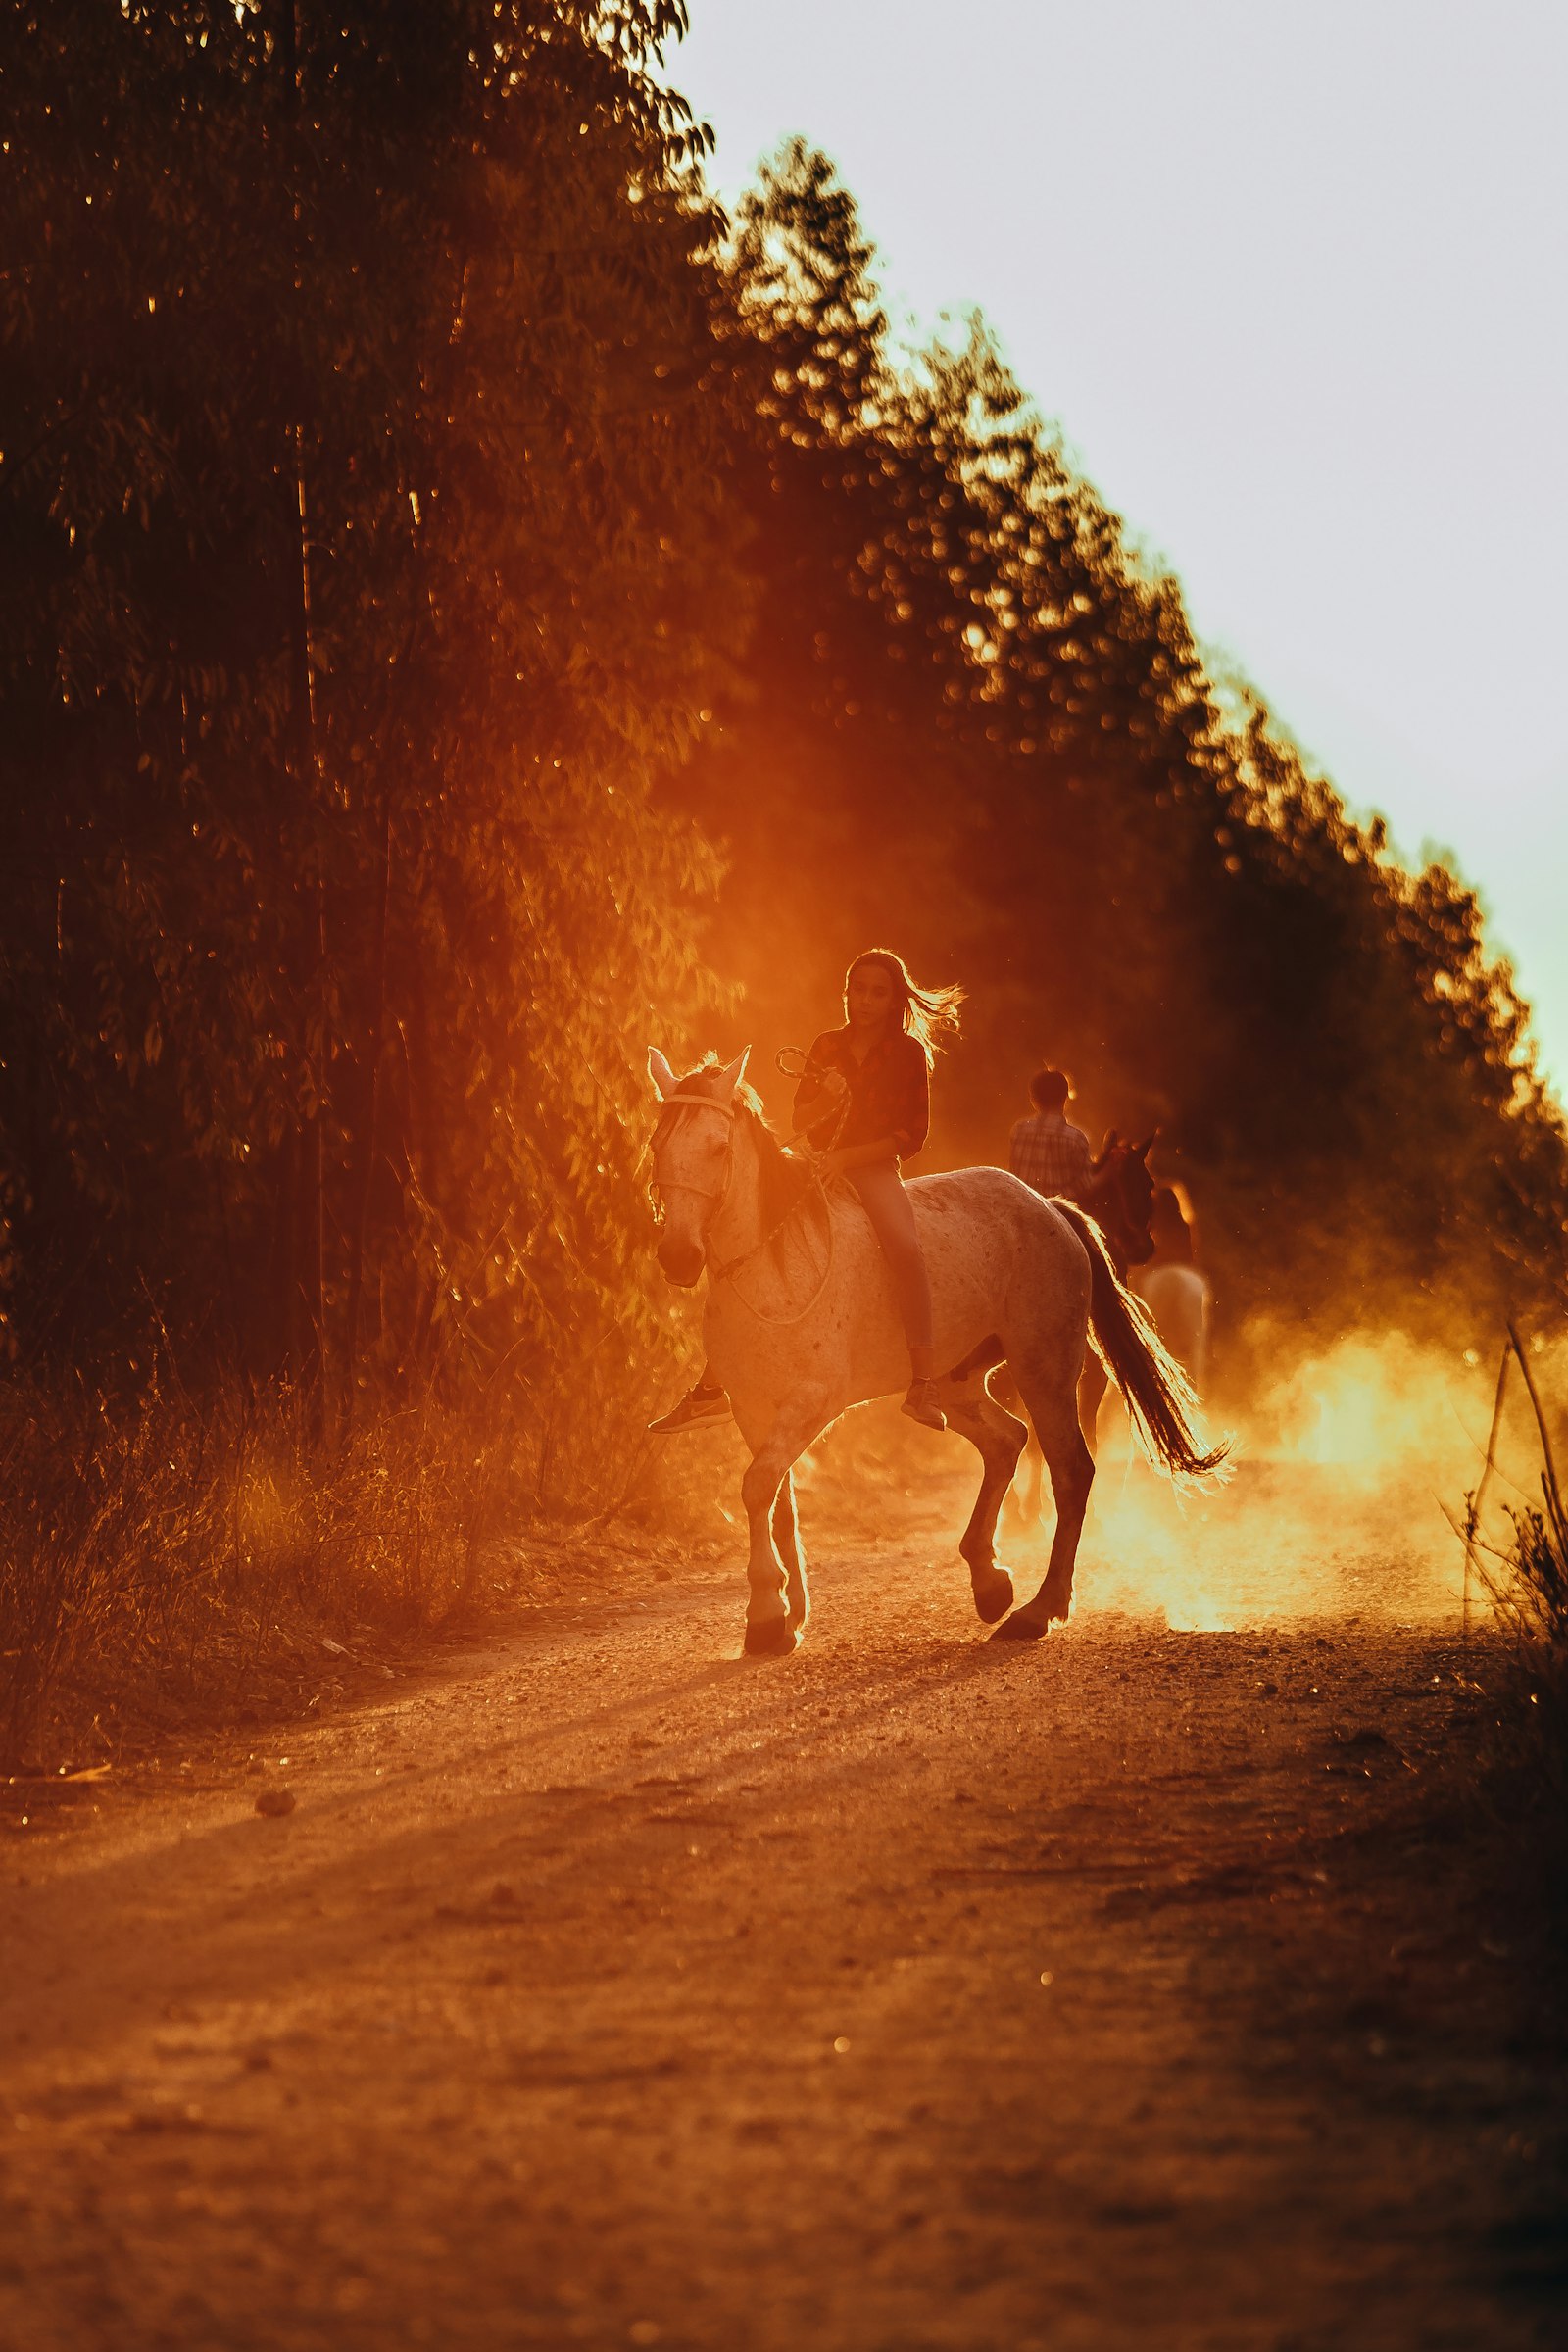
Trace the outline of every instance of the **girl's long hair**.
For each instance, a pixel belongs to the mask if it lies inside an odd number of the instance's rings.
[[[855,956],[845,975],[845,996],[857,970],[872,964],[884,970],[892,985],[904,1031],[917,1038],[929,1068],[943,1040],[956,1035],[959,1028],[959,1007],[966,992],[959,986],[929,988],[916,983],[897,952],[875,947]]]

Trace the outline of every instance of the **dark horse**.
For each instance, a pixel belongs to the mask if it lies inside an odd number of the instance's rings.
[[[1092,1181],[1080,1204],[1100,1229],[1119,1281],[1125,1284],[1130,1267],[1148,1262],[1154,1250],[1149,1223],[1155,1187],[1147,1160],[1155,1136],[1136,1145],[1124,1140],[1111,1128],[1094,1167]],[[1041,1511],[1043,1457],[1032,1428],[1022,1463],[1023,1493],[1009,1492],[1004,1508],[1008,1523],[1019,1527],[1037,1525]],[[1089,1348],[1078,1384],[1078,1418],[1085,1441],[1094,1453],[1099,1412],[1108,1386],[1108,1377],[1099,1352]]]

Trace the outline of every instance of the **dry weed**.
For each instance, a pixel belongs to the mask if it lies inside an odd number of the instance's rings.
[[[22,1763],[74,1741],[76,1752],[116,1745],[127,1730],[241,1704],[323,1635],[349,1642],[371,1632],[409,1640],[444,1626],[527,1581],[525,1530],[545,1518],[603,1516],[618,1507],[635,1476],[643,1416],[584,1388],[542,1406],[516,1390],[452,1402],[433,1390],[413,1402],[362,1401],[352,1427],[320,1442],[294,1395],[228,1384],[197,1398],[167,1375],[130,1400],[76,1389],[12,1387],[0,1394],[0,1756]]]

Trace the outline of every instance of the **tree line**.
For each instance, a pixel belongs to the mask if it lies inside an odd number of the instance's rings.
[[[1066,463],[977,318],[962,347],[895,351],[854,202],[824,159],[798,143],[766,170],[736,220],[727,266],[742,339],[762,367],[740,482],[761,561],[762,604],[726,720],[677,779],[680,798],[731,858],[717,949],[770,1034],[830,993],[846,947],[884,931],[971,991],[968,1047],[945,1075],[943,1140],[954,1157],[998,1155],[1033,1061],[1052,1057],[1073,1070],[1094,1122],[1159,1132],[1166,1170],[1188,1177],[1234,1308],[1289,1320],[1373,1311],[1421,1329],[1494,1333],[1500,1313],[1563,1296],[1565,1175],[1563,1123],[1537,1071],[1527,1013],[1505,962],[1488,951],[1476,897],[1441,864],[1407,872],[1391,855],[1382,821],[1357,822],[1273,721],[1260,695],[1210,677],[1173,578],[1151,573],[1128,549],[1119,519]]]
[[[647,1253],[642,1052],[750,1034],[775,1044],[827,1017],[846,948],[882,936],[971,988],[970,1036],[947,1072],[941,1143],[992,1155],[1000,1101],[1041,1052],[1066,1061],[1103,1114],[1159,1126],[1250,1297],[1326,1305],[1347,1258],[1479,1315],[1562,1296],[1563,1128],[1534,1070],[1526,1013],[1452,875],[1405,872],[1300,761],[1259,700],[1219,692],[1193,641],[1176,583],[1144,570],[1102,502],[1070,470],[978,323],[963,348],[895,349],[853,201],[820,156],[789,150],[729,220],[704,184],[702,135],[660,65],[684,23],[678,0],[445,0],[384,13],[294,0],[113,8],[58,0],[0,24],[0,672],[6,848],[0,870],[0,1301],[11,1360],[136,1364],[156,1332],[189,1363],[289,1378],[337,1413],[372,1385],[646,1362],[670,1325]]]

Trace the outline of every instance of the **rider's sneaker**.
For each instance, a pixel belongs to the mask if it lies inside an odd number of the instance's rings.
[[[726,1393],[721,1389],[709,1389],[697,1384],[668,1411],[651,1421],[647,1426],[649,1433],[657,1435],[674,1434],[702,1423],[728,1418],[730,1409]]]
[[[929,1379],[917,1379],[911,1383],[902,1406],[903,1412],[923,1425],[939,1431],[948,1428],[947,1418],[937,1399],[936,1383]]]

